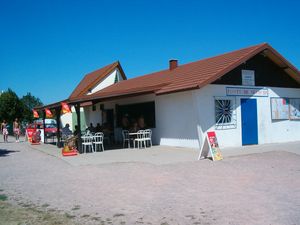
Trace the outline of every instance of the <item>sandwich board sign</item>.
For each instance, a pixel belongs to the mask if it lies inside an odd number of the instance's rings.
[[[208,157],[209,154],[209,152],[212,157],[213,161],[223,160],[223,157],[220,150],[217,139],[216,134],[214,131],[211,131],[206,133],[205,138],[202,145],[199,155],[198,160],[203,159]]]

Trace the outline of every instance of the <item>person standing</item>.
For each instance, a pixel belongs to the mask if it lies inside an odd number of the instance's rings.
[[[17,118],[16,118],[13,124],[13,130],[15,134],[16,138],[16,142],[19,142],[20,132],[20,124]]]
[[[1,125],[1,130],[3,135],[4,141],[4,142],[8,142],[8,125],[6,121],[7,120],[3,120],[2,124]]]

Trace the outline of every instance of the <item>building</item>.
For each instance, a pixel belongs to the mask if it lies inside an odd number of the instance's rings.
[[[187,64],[179,65],[177,60],[170,60],[168,69],[131,79],[127,79],[119,62],[114,63],[85,76],[66,101],[70,104],[75,106],[76,112],[73,116],[73,122],[85,120],[86,125],[92,123],[109,123],[114,129],[115,140],[121,140],[122,121],[125,116],[131,119],[143,118],[145,122],[153,131],[153,140],[155,144],[184,147],[199,148],[207,131],[215,130],[217,135],[220,147],[225,147],[293,141],[300,140],[300,71],[269,45],[264,43]],[[59,103],[55,103],[46,107],[52,108],[59,107]],[[80,116],[80,106],[83,110]]]

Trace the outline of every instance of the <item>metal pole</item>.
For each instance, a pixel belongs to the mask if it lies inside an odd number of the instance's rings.
[[[56,116],[57,132],[57,147],[59,148],[61,147],[60,138],[60,115],[61,107],[57,107],[59,108],[55,108]]]
[[[82,144],[81,135],[81,125],[80,110],[80,103],[78,103],[75,105],[75,109],[77,117],[78,135],[77,133],[78,137],[78,150],[81,154],[82,150],[81,152],[82,148],[81,150],[82,147],[81,142]]]
[[[46,143],[46,132],[44,131],[46,131],[45,127],[46,129],[45,125],[45,121],[46,115],[45,110],[43,110],[43,124],[44,134],[44,138],[43,142]]]

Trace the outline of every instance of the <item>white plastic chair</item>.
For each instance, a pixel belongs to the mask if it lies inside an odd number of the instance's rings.
[[[137,133],[137,138],[134,139],[134,147],[135,149],[135,144],[137,141],[138,147],[139,149],[141,145],[142,148],[143,144],[144,142],[145,144],[144,134],[144,130],[139,130]]]
[[[146,129],[144,132],[144,143],[146,148],[148,143],[149,143],[151,148],[152,146],[152,130],[150,129]]]
[[[95,146],[95,150],[96,152],[99,146],[99,152],[102,148],[102,151],[104,151],[104,147],[103,143],[104,135],[102,132],[97,132],[93,137],[93,143]]]
[[[130,138],[129,131],[127,130],[122,130],[123,142],[123,149],[125,146],[126,140],[128,143],[128,148],[130,148]]]
[[[87,148],[91,148],[92,152],[94,152],[93,143],[93,137],[90,135],[85,135],[81,137],[82,141],[82,145],[84,152],[85,154],[87,149]]]

